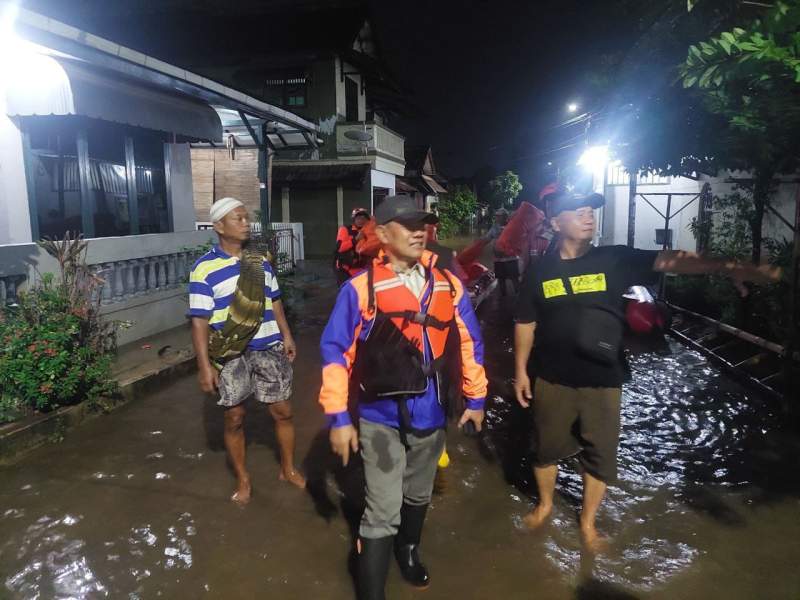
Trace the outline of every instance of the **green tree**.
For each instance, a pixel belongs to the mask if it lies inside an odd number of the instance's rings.
[[[778,2],[762,17],[756,19],[746,28],[737,27],[689,47],[685,61],[678,70],[684,87],[696,90],[707,112],[722,117],[728,126],[721,135],[728,146],[723,161],[728,168],[744,169],[752,172],[754,212],[750,218],[753,262],[760,261],[763,243],[762,232],[763,216],[769,201],[775,175],[791,172],[797,167],[800,154],[800,1]]]
[[[440,197],[437,210],[440,221],[438,231],[442,237],[449,237],[462,233],[476,213],[478,205],[477,198],[467,186],[457,186],[453,191]]]
[[[494,209],[503,207],[510,208],[517,197],[523,188],[518,176],[512,171],[508,170],[499,175],[490,181],[490,189],[491,193],[490,206]]]

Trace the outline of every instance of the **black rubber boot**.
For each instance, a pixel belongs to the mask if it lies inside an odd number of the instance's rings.
[[[398,533],[395,537],[395,555],[403,577],[407,582],[416,587],[421,588],[427,587],[430,583],[428,571],[419,558],[418,550],[423,526],[428,505],[413,506],[404,503],[401,510],[401,523]]]
[[[358,556],[357,583],[359,600],[385,600],[384,590],[391,553],[393,536],[372,539],[360,538],[361,551]]]

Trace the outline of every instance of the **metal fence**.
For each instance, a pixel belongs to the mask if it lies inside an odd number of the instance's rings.
[[[304,260],[303,229],[302,223],[269,223],[268,228],[267,245],[273,257],[273,261],[276,271],[280,274],[285,274],[293,272],[298,260]],[[251,223],[251,230],[254,235],[261,236],[262,232],[261,223]],[[196,230],[207,230],[212,229],[212,224],[207,222],[196,222]]]
[[[273,263],[278,274],[286,274],[294,271],[296,262],[295,253],[294,232],[290,229],[279,229],[271,231],[267,238],[267,243],[273,258]]]

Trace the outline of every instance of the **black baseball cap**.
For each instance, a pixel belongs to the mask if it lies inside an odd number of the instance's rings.
[[[598,193],[584,194],[571,193],[564,191],[559,191],[547,195],[543,197],[548,218],[552,218],[558,216],[562,211],[575,210],[585,207],[590,207],[594,209],[604,206],[605,202],[604,196]]]
[[[408,225],[421,223],[430,224],[436,224],[439,220],[438,216],[432,213],[420,210],[417,206],[415,201],[412,197],[402,194],[401,195],[387,196],[375,210],[374,214],[376,222],[381,225],[394,221],[404,225]]]

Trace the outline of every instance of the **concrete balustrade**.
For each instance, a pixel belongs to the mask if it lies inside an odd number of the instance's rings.
[[[90,239],[87,246],[86,261],[94,275],[103,280],[103,285],[94,292],[99,295],[101,310],[109,318],[129,324],[119,332],[119,343],[126,343],[179,325],[184,322],[188,307],[187,290],[189,271],[204,250],[200,248],[216,238],[214,231],[192,231],[179,233]],[[36,244],[0,245],[0,306],[17,302],[19,293],[38,281],[44,273],[58,273],[58,263]]]

